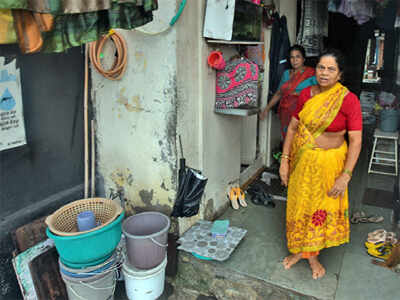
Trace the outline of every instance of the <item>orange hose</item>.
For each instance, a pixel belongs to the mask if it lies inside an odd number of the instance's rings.
[[[108,79],[113,80],[117,80],[121,79],[126,69],[127,63],[127,45],[125,40],[121,35],[114,31],[110,31],[110,33],[102,37],[98,40],[90,43],[89,57],[91,62],[98,72]],[[113,63],[112,67],[108,70],[104,69],[101,63],[101,56],[103,49],[104,45],[110,37],[115,46],[117,51],[116,58]]]

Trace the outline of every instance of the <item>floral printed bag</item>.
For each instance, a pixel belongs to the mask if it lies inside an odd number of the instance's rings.
[[[216,85],[216,99],[215,108],[219,109],[242,108],[257,107],[259,70],[257,64],[245,58],[235,58],[227,63],[224,69],[217,72]]]

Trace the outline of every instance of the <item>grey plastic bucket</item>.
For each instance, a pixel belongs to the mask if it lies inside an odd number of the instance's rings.
[[[380,115],[380,130],[386,132],[396,132],[398,128],[398,120],[399,118],[398,111],[394,109],[382,109]]]
[[[62,278],[65,284],[69,300],[113,300],[114,296],[116,281],[116,270],[112,270],[107,273],[93,276],[89,278],[79,278],[71,277],[61,273]]]
[[[129,217],[122,223],[122,230],[126,237],[126,250],[129,263],[136,268],[147,270],[155,267],[162,263],[166,256],[168,231],[170,226],[170,219],[164,214],[157,212],[144,212]]]

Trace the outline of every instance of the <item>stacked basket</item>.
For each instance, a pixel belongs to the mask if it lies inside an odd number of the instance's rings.
[[[121,225],[124,213],[121,207],[114,201],[102,198],[91,198],[89,199],[77,200],[60,208],[46,219],[46,223],[48,227],[46,232],[49,238],[53,239],[60,258],[60,268],[61,274],[67,287],[67,292],[70,300],[75,299],[82,299],[82,294],[87,299],[99,300],[106,299],[112,299],[115,285],[115,274],[116,266],[119,262],[115,254],[115,250],[121,238]],[[97,227],[84,231],[78,231],[77,220],[78,215],[86,211],[90,211],[94,213],[96,220]]]

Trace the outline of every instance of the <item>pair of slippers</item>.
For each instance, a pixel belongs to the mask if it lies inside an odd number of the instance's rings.
[[[266,192],[266,190],[268,187],[263,181],[259,180],[258,180],[251,184],[247,190],[247,192],[250,196],[251,202],[256,205],[262,205],[267,207],[274,208],[275,204],[271,195]]]
[[[360,211],[354,213],[351,218],[350,221],[352,224],[365,223],[380,223],[384,221],[384,217],[382,216],[378,216],[374,215],[368,216],[362,211]]]
[[[230,201],[233,208],[233,209],[238,210],[241,205],[243,207],[247,207],[247,203],[245,200],[245,195],[243,191],[240,187],[232,187],[230,190],[228,197]]]

